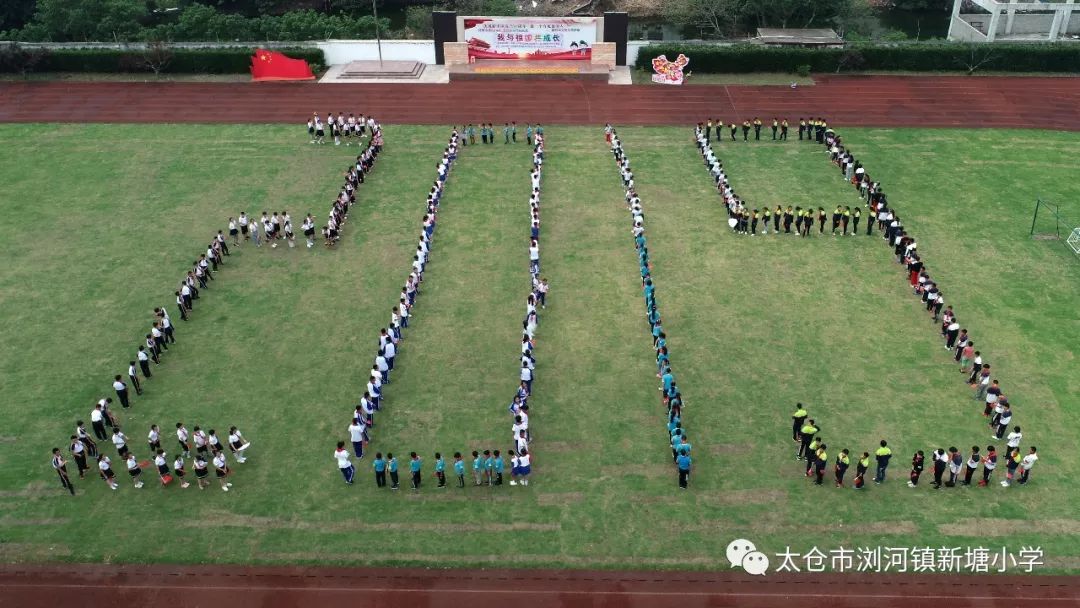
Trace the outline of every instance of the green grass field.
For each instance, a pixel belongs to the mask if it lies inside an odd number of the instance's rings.
[[[549,128],[543,187],[543,272],[553,287],[540,329],[533,411],[535,473],[530,488],[433,488],[432,454],[507,446],[526,271],[529,150],[500,144],[464,148],[449,182],[425,282],[370,449],[425,455],[428,486],[420,493],[376,491],[367,459],[360,462],[357,486],[344,486],[331,455],[366,378],[378,333],[407,273],[429,183],[449,128],[389,126],[385,149],[336,250],[236,250],[187,323],[178,322],[178,342],[121,420],[137,450],[150,423],[240,427],[254,444],[230,491],[148,487],[111,492],[96,478],[79,482],[75,499],[63,492],[48,465],[48,451],[66,438],[134,352],[154,306],[171,304],[172,284],[210,235],[243,209],[325,213],[353,149],[308,146],[293,126],[28,126],[0,125],[0,209],[14,227],[0,245],[6,263],[0,273],[4,429],[0,438],[0,559],[7,561],[193,562],[727,568],[724,549],[731,539],[746,536],[767,552],[848,546],[1043,546],[1048,571],[1080,570],[1080,526],[1071,479],[1080,472],[1071,454],[1080,380],[1076,365],[1080,266],[1063,243],[1028,239],[1030,215],[1036,196],[1065,204],[1077,198],[1077,134],[1025,131],[841,130],[918,238],[924,258],[1015,404],[1027,445],[1038,444],[1041,458],[1029,487],[912,491],[903,484],[912,450],[991,443],[977,408],[886,248],[875,238],[736,237],[685,128],[620,129],[646,209],[658,297],[687,408],[685,417],[698,468],[690,492],[678,492],[667,448],[621,183],[599,128]],[[792,142],[718,146],[736,190],[753,204],[854,205],[858,200],[816,147]],[[897,448],[888,484],[860,492],[807,485],[787,434],[793,402],[807,402],[831,448],[868,449],[884,436]]]

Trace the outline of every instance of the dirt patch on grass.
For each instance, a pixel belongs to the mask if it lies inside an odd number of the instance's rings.
[[[718,492],[706,492],[699,495],[703,501],[716,505],[733,505],[783,503],[787,501],[788,496],[786,491],[777,489],[755,489],[753,490],[738,490]]]
[[[72,553],[70,547],[60,544],[54,545],[31,543],[0,543],[0,560],[10,562],[27,560],[32,561],[42,561],[52,558],[68,556]]]
[[[708,450],[711,455],[729,455],[744,452],[748,449],[748,446],[743,446],[732,444],[720,444],[709,446]]]
[[[940,534],[951,536],[997,537],[1012,536],[1018,528],[1022,528],[1025,533],[1037,533],[1043,535],[1080,535],[1080,520],[1053,519],[1049,520],[1015,520],[996,518],[966,520],[958,523],[941,524],[937,527]]]
[[[579,503],[584,500],[584,494],[581,492],[568,492],[564,493],[543,493],[537,495],[538,504],[542,506],[559,506]]]
[[[511,523],[464,524],[448,524],[425,522],[328,522],[324,523],[282,519],[269,517],[240,515],[221,512],[216,512],[203,519],[186,521],[181,525],[185,527],[204,528],[233,527],[246,527],[264,529],[297,529],[321,532],[374,531],[454,532],[500,532],[533,531],[556,532],[562,530],[559,524],[519,522]]]
[[[574,451],[575,449],[574,445],[568,442],[558,441],[552,441],[548,442],[542,442],[537,444],[538,448],[540,452],[559,453],[569,453]]]
[[[0,444],[11,443],[16,442],[18,438],[14,436],[4,436],[0,435]]]
[[[51,518],[29,519],[24,519],[5,517],[0,519],[0,528],[6,527],[31,526],[63,525],[70,522],[70,518]]]
[[[19,490],[6,490],[0,491],[0,498],[39,498],[56,493],[52,485],[43,481],[36,481],[28,484],[23,488]]]

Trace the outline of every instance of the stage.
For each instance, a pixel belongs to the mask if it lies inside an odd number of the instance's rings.
[[[480,59],[471,63],[447,65],[450,81],[506,79],[551,80],[573,80],[607,82],[613,72],[608,66],[587,61],[547,61]]]

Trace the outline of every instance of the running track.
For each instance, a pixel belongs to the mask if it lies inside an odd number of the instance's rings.
[[[790,574],[756,577],[734,572],[618,572],[614,571],[370,569],[206,566],[62,566],[36,567],[10,566],[0,569],[0,606],[27,608],[66,606],[169,607],[204,606],[213,608],[375,606],[478,608],[531,606],[581,608],[595,606],[611,607],[688,608],[700,606],[871,608],[1080,607],[1077,580],[1072,577],[1015,576],[943,576]]]
[[[776,115],[796,122],[799,116],[824,116],[833,124],[871,126],[984,127],[1042,128],[1080,131],[1080,78],[988,77],[818,76],[815,87],[694,85],[682,87],[620,86],[574,81],[509,80],[456,82],[446,85],[393,84],[233,83],[126,83],[0,82],[0,122],[42,122],[301,123],[312,111],[365,111],[388,123],[447,124],[482,121],[500,123],[512,120],[557,124],[684,125],[711,117],[737,122],[759,116],[766,122]]]
[[[514,120],[558,124],[687,124],[710,117],[739,122],[752,118],[824,116],[834,124],[873,126],[982,127],[1048,128],[1080,131],[1080,78],[1067,78],[823,76],[814,87],[691,86],[676,88],[645,86],[620,87],[564,81],[459,82],[448,85],[377,85],[0,82],[0,122],[298,123],[312,111],[362,110],[390,123],[444,124]],[[838,608],[1080,607],[1080,577],[1014,576],[775,574],[754,578],[739,572],[631,572],[617,571],[368,569],[217,566],[0,565],[0,606],[24,608],[67,606],[210,606],[217,608],[336,606],[413,606],[467,608],[522,606],[691,608],[695,606],[824,606]]]

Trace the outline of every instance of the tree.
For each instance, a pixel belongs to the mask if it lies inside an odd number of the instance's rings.
[[[993,44],[968,44],[969,51],[966,57],[960,60],[968,75],[972,75],[983,66],[995,59]]]
[[[433,23],[431,7],[425,6],[409,6],[406,10],[405,24],[406,32],[406,37],[411,38],[429,39],[433,37]]]
[[[0,4],[0,31],[20,28],[30,21],[34,13],[35,0],[3,0]]]
[[[146,9],[143,3],[130,0],[38,0],[34,21],[44,29],[49,40],[56,41],[127,41],[136,39],[141,29],[140,20],[146,17]]]
[[[679,25],[690,25],[712,29],[712,33],[719,37],[726,37],[734,35],[736,25],[744,5],[744,0],[673,0],[665,4],[664,16]]]
[[[838,74],[842,69],[857,70],[861,69],[866,64],[866,60],[861,51],[854,49],[847,49],[840,55],[836,71]]]
[[[173,52],[164,42],[157,40],[148,43],[143,53],[143,61],[146,67],[152,71],[158,77],[161,72],[173,60]]]
[[[6,72],[17,73],[24,77],[33,72],[37,65],[47,57],[49,53],[48,49],[23,46],[17,43],[0,45],[0,72]]]

